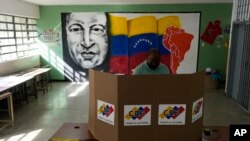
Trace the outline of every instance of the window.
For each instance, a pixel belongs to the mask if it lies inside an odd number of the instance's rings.
[[[12,16],[8,15],[0,14],[0,62],[1,62],[14,59],[25,56],[31,55],[36,53],[38,48],[37,47],[35,40],[37,37],[37,30],[36,19],[29,18],[25,17]]]
[[[243,21],[246,20],[250,20],[250,0],[240,0],[238,1],[237,14],[237,20]]]

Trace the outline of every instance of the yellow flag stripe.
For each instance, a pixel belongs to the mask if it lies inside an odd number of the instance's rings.
[[[168,27],[170,26],[179,27],[180,29],[181,25],[181,22],[179,17],[177,16],[165,16],[167,17],[160,18],[157,23],[158,29],[158,33],[159,35],[163,35]]]
[[[139,17],[128,21],[128,36],[130,37],[132,36],[141,34],[146,33],[157,33],[157,24],[156,17],[154,16],[141,16],[143,17]]]
[[[111,35],[127,35],[127,21],[126,17],[115,16],[110,14],[109,16],[110,20],[110,27]]]

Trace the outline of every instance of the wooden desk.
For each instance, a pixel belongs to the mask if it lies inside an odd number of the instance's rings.
[[[33,68],[29,70],[28,69],[26,73],[24,70],[23,75],[20,76],[29,76],[34,77],[41,74],[45,73],[51,70],[51,68]]]
[[[51,70],[50,68],[36,68],[34,69],[33,69],[29,72],[19,76],[17,75],[11,75],[3,77],[0,77],[0,93],[5,91],[18,85],[28,81],[32,79],[36,76],[47,72]]]
[[[48,81],[46,80],[45,79],[45,74],[49,72],[52,69],[50,68],[34,68],[24,71],[22,75],[20,76],[28,76],[33,77],[33,82],[34,94],[35,98],[39,97],[37,95],[37,83],[38,81],[40,85],[41,84],[42,89],[41,90],[43,91],[44,95],[47,90],[48,92],[47,85],[44,81]]]
[[[8,91],[13,88],[15,87],[19,87],[20,92],[20,96],[21,98],[19,101],[20,106],[22,105],[21,103],[22,95],[23,93],[26,100],[27,104],[29,103],[28,96],[26,89],[26,82],[30,81],[30,80],[34,81],[32,83],[34,92],[34,96],[37,98],[36,81],[36,76],[44,74],[50,71],[52,69],[48,68],[32,68],[34,69],[27,70],[23,72],[18,74],[14,74],[2,77],[0,77],[0,94],[4,92]],[[45,88],[44,92],[45,94],[45,90],[46,90]]]
[[[24,86],[26,82],[33,79],[33,77],[29,76],[7,76],[5,77],[1,77],[0,80],[0,94],[6,91],[10,91],[8,90],[15,87],[19,87],[20,91],[21,91],[20,95],[24,94],[24,96],[28,105],[29,102],[27,93],[25,93],[25,91]],[[19,101],[20,107],[21,105],[21,98]]]
[[[49,141],[53,141],[53,139],[77,139],[83,141],[96,141],[88,130],[88,124],[86,123],[64,123],[56,132],[49,140]]]
[[[88,128],[87,123],[64,123],[49,140],[50,141],[54,141],[51,139],[77,139],[81,141],[96,141],[88,130]],[[209,139],[204,137],[199,141],[229,141],[229,127],[225,126],[205,126],[205,127],[210,129],[214,131],[216,130],[219,134],[219,137],[215,139]],[[79,126],[79,128],[74,128],[77,126]]]
[[[5,91],[9,89],[17,86],[32,79],[34,77],[30,76],[7,76],[5,77],[0,77],[0,93]]]

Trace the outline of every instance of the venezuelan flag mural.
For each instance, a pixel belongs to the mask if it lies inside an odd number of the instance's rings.
[[[128,32],[127,21],[125,17],[114,16],[110,16],[110,24],[111,42],[111,51],[112,55],[110,61],[110,67],[109,71],[112,73],[128,74],[128,63],[129,59],[128,54]]]
[[[72,13],[62,13],[62,28],[63,50],[63,55],[64,61],[74,70],[88,80],[88,69],[90,68],[117,74],[132,74],[134,68],[145,60],[146,60],[148,51],[152,48],[156,48],[162,53],[161,62],[170,68],[172,74],[189,73],[194,73],[197,69],[199,33],[200,25],[200,13],[116,13],[94,12],[74,12]],[[72,79],[79,81],[79,79]]]
[[[111,46],[113,55],[111,60],[110,67],[110,72],[115,73],[131,74],[134,68],[145,60],[147,56],[147,52],[152,48],[156,48],[160,51],[162,55],[161,62],[168,66],[173,74],[180,73],[191,73],[196,72],[197,66],[198,52],[198,48],[199,26],[200,17],[199,13],[178,13],[174,14],[158,13],[109,13],[111,30]]]

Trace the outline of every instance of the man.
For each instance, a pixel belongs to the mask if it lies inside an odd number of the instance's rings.
[[[161,63],[160,62],[161,55],[159,51],[157,49],[153,48],[154,49],[151,49],[147,58],[147,60],[146,60],[140,64],[134,69],[133,74],[133,75],[148,74],[170,74],[170,72],[168,68],[168,67]]]
[[[109,50],[108,47],[107,23],[107,17],[105,13],[87,13],[85,12],[79,13],[68,13],[62,15],[63,28],[64,50],[63,55],[64,53],[64,59],[65,63],[72,67],[75,73],[79,74],[79,76],[73,74],[72,78],[75,79],[81,77],[82,81],[83,79],[88,77],[88,69],[91,68],[101,71],[107,71],[108,69]]]

